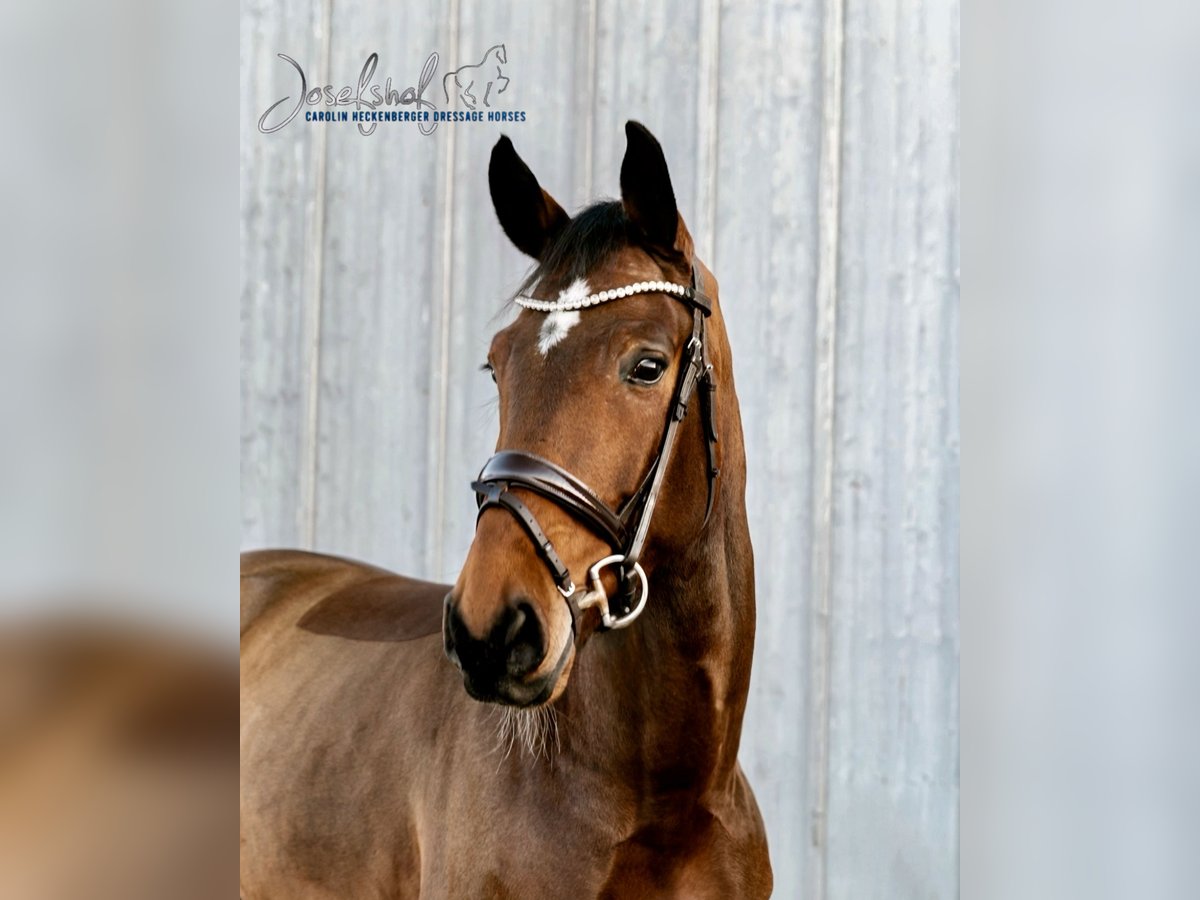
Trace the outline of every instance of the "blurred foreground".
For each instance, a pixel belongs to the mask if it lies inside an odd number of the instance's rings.
[[[140,628],[98,622],[88,624],[74,617],[0,629],[0,897],[24,900],[143,900],[237,897],[238,807],[238,715],[236,658],[205,643]]]
[[[15,88],[5,111],[5,139],[0,144],[0,899],[5,900],[210,900],[237,897],[237,607],[237,6],[68,1],[0,4],[0,77]]]

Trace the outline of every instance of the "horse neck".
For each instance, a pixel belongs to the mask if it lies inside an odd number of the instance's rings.
[[[700,536],[666,553],[646,552],[653,588],[644,613],[629,629],[594,635],[582,649],[562,701],[564,749],[593,768],[608,769],[626,784],[640,784],[678,798],[729,790],[734,769],[749,681],[755,622],[753,563],[744,502],[745,468],[740,421],[729,366],[722,366],[726,374],[718,391],[718,428],[721,450],[721,471],[712,516]],[[679,439],[692,449],[672,465],[700,465],[703,451],[698,420]],[[722,327],[713,335],[716,354],[729,358]]]

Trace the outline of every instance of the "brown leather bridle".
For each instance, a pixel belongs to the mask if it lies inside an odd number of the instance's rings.
[[[571,611],[573,631],[577,631],[577,618],[582,609],[599,606],[602,630],[622,628],[633,622],[644,609],[649,591],[641,557],[680,423],[685,419],[690,399],[698,386],[707,458],[707,496],[704,524],[712,513],[718,469],[716,456],[715,401],[716,384],[708,358],[704,320],[711,312],[711,300],[700,290],[698,268],[693,259],[690,287],[667,282],[641,283],[603,292],[586,305],[659,289],[693,309],[692,333],[682,353],[677,380],[657,454],[633,495],[617,510],[610,508],[585,483],[557,464],[524,451],[500,450],[488,460],[471,486],[477,495],[478,515],[495,506],[507,510],[526,532]],[[588,570],[588,589],[578,601],[572,602],[576,589],[568,570],[528,506],[510,490],[515,486],[544,497],[568,512],[610,545],[614,553],[595,562]],[[610,599],[599,574],[608,566],[617,566],[618,594]],[[554,310],[551,302],[527,300],[532,309]]]

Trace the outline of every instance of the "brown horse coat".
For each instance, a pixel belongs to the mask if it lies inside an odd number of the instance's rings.
[[[524,534],[504,511],[485,511],[463,571],[454,587],[413,581],[358,562],[296,551],[261,551],[243,556],[242,723],[242,897],[258,898],[766,898],[772,887],[762,819],[736,756],[749,680],[754,631],[753,563],[744,505],[745,464],[728,341],[719,305],[707,323],[717,394],[721,470],[712,517],[704,524],[705,468],[701,426],[695,414],[684,420],[643,559],[652,587],[645,613],[626,630],[594,633],[598,617],[589,609],[575,634],[565,606]],[[662,296],[641,295],[587,310],[566,339],[550,353],[536,349],[545,317],[527,310],[497,336],[489,358],[501,392],[501,445],[544,454],[581,475],[608,503],[619,504],[649,463],[688,326],[688,312]],[[516,244],[542,261],[543,290],[575,274],[547,270],[564,242],[590,240],[609,223],[610,245],[591,256],[586,278],[595,290],[648,279],[687,282],[692,241],[676,211],[660,147],[644,129],[631,122],[620,205],[598,205],[572,221],[540,187],[504,138],[492,156],[493,197],[502,225]],[[518,598],[534,621],[545,657],[524,680],[551,679],[550,700],[532,711],[471,700],[439,637],[444,598],[481,642]],[[527,501],[576,578],[607,549],[554,504],[531,495]],[[658,351],[672,365],[661,385],[630,386],[621,380],[631,358]],[[716,281],[702,269],[706,291],[716,299]]]

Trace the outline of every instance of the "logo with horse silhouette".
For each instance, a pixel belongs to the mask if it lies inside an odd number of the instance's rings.
[[[460,100],[469,109],[476,110],[480,101],[486,107],[490,107],[494,88],[494,94],[498,95],[507,89],[510,79],[504,75],[502,67],[507,64],[507,55],[505,45],[499,44],[491,47],[486,51],[479,63],[466,65],[446,73],[443,79],[443,88],[445,101],[450,104],[452,82]],[[477,92],[483,93],[481,98],[477,96]]]
[[[339,88],[332,83],[310,83],[304,68],[294,58],[282,53],[276,55],[291,67],[295,91],[274,102],[260,117],[257,128],[265,135],[279,131],[303,113],[303,121],[324,124],[354,123],[363,135],[373,134],[378,123],[413,123],[425,135],[433,134],[439,123],[525,122],[526,110],[494,109],[498,97],[508,89],[510,79],[503,73],[509,59],[505,45],[497,44],[490,47],[478,62],[462,66],[445,74],[442,80],[445,108],[439,108],[434,85],[441,57],[435,50],[428,55],[415,82],[394,82],[390,76],[380,82],[375,78],[380,56],[377,52],[368,56],[355,85],[347,84]],[[462,109],[449,109],[455,104],[451,97],[457,97]]]

